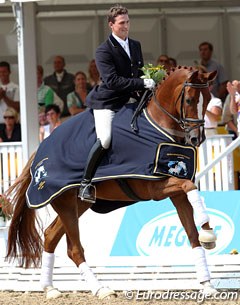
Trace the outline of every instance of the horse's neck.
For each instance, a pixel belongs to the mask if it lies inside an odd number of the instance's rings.
[[[179,124],[175,121],[159,107],[164,108],[168,112],[174,117],[178,118],[178,114],[176,108],[176,102],[178,97],[175,92],[173,88],[179,86],[179,84],[173,84],[171,88],[169,88],[162,83],[162,88],[160,88],[158,93],[157,91],[155,97],[153,96],[147,107],[148,112],[151,117],[156,123],[158,125],[176,138],[176,140],[180,142],[185,135],[181,128]],[[160,107],[156,104],[159,103]]]

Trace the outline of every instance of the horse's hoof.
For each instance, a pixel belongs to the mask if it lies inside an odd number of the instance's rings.
[[[217,239],[215,234],[212,229],[208,230],[203,230],[202,228],[199,233],[199,241],[200,243],[204,248],[209,250],[215,248],[216,246],[216,239]]]
[[[60,297],[61,296],[61,292],[56,288],[53,287],[53,286],[49,286],[45,288],[46,295],[46,299],[55,299]]]
[[[208,296],[213,296],[217,294],[215,293],[219,293],[218,292],[210,282],[207,282],[203,284],[203,290],[202,288],[201,292],[205,297],[205,295]]]
[[[117,293],[113,290],[108,287],[103,287],[99,289],[96,295],[100,300],[105,299],[115,298],[117,297]]]
[[[215,248],[216,247],[216,243],[214,242],[208,243],[200,242],[201,246],[207,250],[210,250]]]

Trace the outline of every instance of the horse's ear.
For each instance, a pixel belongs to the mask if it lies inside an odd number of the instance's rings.
[[[208,82],[212,82],[216,77],[217,75],[217,71],[213,71],[213,72],[208,73],[208,77],[207,78]]]
[[[193,72],[192,72],[190,76],[188,81],[191,83],[195,83],[193,82],[196,81],[198,78],[198,70],[197,70]]]

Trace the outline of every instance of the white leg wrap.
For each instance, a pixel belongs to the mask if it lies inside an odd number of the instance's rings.
[[[41,286],[43,289],[49,286],[53,286],[52,282],[53,270],[55,257],[54,253],[50,253],[43,251],[42,256],[42,262],[41,275],[40,282]]]
[[[98,291],[98,290],[102,288],[102,286],[90,268],[87,264],[88,263],[84,262],[79,265],[79,267],[81,276],[83,277],[89,286],[89,288],[94,296],[95,295],[96,295]]]
[[[210,220],[208,215],[207,214],[206,208],[204,203],[202,199],[199,194],[198,190],[196,189],[193,190],[188,192],[187,195],[189,201],[193,208],[194,212],[194,216],[196,224],[197,225],[201,226],[206,223]]]
[[[200,246],[198,247],[193,248],[193,252],[196,269],[197,278],[200,283],[202,283],[206,281],[210,281],[210,274],[209,272],[207,263],[204,249]]]

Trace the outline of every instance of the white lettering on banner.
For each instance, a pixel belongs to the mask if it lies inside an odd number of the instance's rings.
[[[137,251],[141,255],[160,255],[164,254],[169,255],[169,250],[173,250],[172,254],[176,250],[179,255],[184,254],[186,255],[186,250],[190,248],[188,239],[179,219],[176,211],[174,210],[162,214],[152,219],[143,226],[137,237],[136,244]],[[226,214],[215,209],[207,209],[209,215],[211,220],[211,226],[213,227],[216,234],[218,236],[216,248],[207,252],[210,254],[218,254],[228,246],[234,236],[235,228],[232,219]]]
[[[162,227],[156,226],[151,240],[150,241],[149,246],[154,246],[157,242],[157,246],[161,246],[168,247],[172,245],[173,244],[175,244],[175,246],[183,246],[186,241],[187,243],[187,238],[184,229],[182,228],[179,229],[177,226],[169,226],[171,227],[164,226]]]

